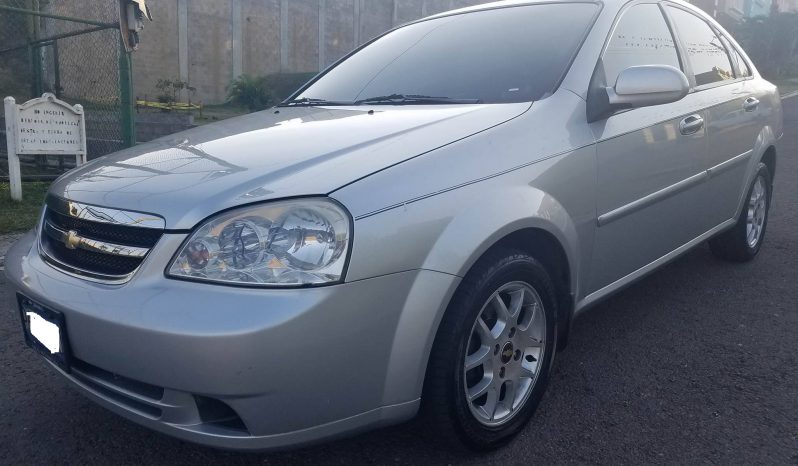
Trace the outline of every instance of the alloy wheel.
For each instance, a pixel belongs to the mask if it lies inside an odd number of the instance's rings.
[[[768,195],[765,181],[763,177],[759,175],[753,186],[748,203],[747,224],[746,232],[748,245],[752,248],[756,247],[760,240],[764,226],[767,210]]]
[[[541,298],[531,286],[522,282],[512,282],[504,285],[494,292],[483,306],[472,328],[463,365],[466,399],[472,415],[483,425],[496,426],[506,423],[523,407],[534,387],[541,369],[541,363],[544,359],[546,328],[546,318]]]

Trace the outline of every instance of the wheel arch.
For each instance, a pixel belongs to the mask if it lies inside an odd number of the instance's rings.
[[[497,198],[515,199],[515,209],[500,208],[494,203],[487,199],[467,215],[456,218],[440,236],[424,264],[424,269],[444,271],[463,277],[484,257],[499,248],[517,249],[537,259],[551,275],[557,295],[558,313],[558,349],[565,349],[572,319],[577,288],[579,247],[580,242],[575,223],[565,208],[551,194],[526,186]],[[471,251],[467,257],[451,254],[452,249]],[[437,335],[438,326],[443,318],[442,314],[436,323],[433,335]],[[464,230],[472,233],[467,235],[461,234]],[[475,245],[474,238],[482,238]]]
[[[753,181],[760,163],[764,163],[769,169],[771,176],[771,180],[775,179],[775,173],[777,166],[776,138],[772,127],[768,125],[762,128],[758,135],[754,145],[752,154],[749,160],[746,174],[741,187],[738,202],[738,207],[734,218],[738,217],[744,208],[746,201],[746,194],[750,185]]]
[[[771,180],[775,179],[777,164],[777,151],[775,146],[771,144],[765,151],[760,161],[767,166],[771,176]]]
[[[497,241],[483,253],[483,256],[490,254],[498,249],[509,249],[518,250],[528,254],[538,260],[550,274],[555,288],[558,312],[558,351],[566,348],[574,307],[574,296],[571,286],[571,278],[572,274],[566,250],[554,234],[547,230],[539,227],[528,227],[520,229],[508,234]]]
[[[445,290],[439,290],[442,299],[436,302],[435,308],[419,308],[417,300],[411,299],[406,304],[394,338],[385,382],[384,403],[393,403],[422,395],[431,352],[445,315],[465,276],[481,258],[496,248],[507,247],[522,250],[537,258],[549,270],[556,282],[558,294],[558,346],[562,348],[567,337],[574,305],[572,297],[576,293],[581,242],[576,223],[568,211],[550,194],[527,184],[512,184],[486,190],[481,187],[479,196],[467,196],[471,201],[467,209],[462,209],[462,198],[438,196],[416,207],[399,214],[426,218],[429,212],[445,211],[458,213],[448,219],[423,248],[423,256],[416,267],[425,274],[450,278]],[[423,290],[428,279],[423,279],[413,286]]]

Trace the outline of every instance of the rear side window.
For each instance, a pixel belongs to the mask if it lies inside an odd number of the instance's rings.
[[[673,38],[659,7],[654,4],[640,4],[629,9],[623,14],[614,31],[602,60],[603,70],[607,85],[614,85],[621,71],[631,66],[646,65],[668,65],[680,68],[679,60]]]
[[[686,48],[687,55],[698,86],[734,79],[734,75],[728,53],[722,41],[704,20],[686,11],[672,7],[668,7],[679,35]]]
[[[747,63],[737,51],[737,50],[733,48],[729,48],[732,58],[736,63],[740,73],[738,77],[744,78],[749,77],[752,75],[749,67]]]

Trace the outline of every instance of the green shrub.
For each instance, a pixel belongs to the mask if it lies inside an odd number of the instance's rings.
[[[228,89],[228,99],[232,104],[247,108],[251,111],[255,111],[262,110],[269,107],[274,100],[271,90],[268,88],[265,77],[260,76],[256,77],[244,74],[233,80]]]
[[[189,102],[197,89],[193,87],[187,82],[176,78],[174,80],[166,79],[159,79],[156,84],[156,88],[161,93],[156,97],[160,103],[171,104],[177,103],[179,100],[179,95],[182,90],[188,91],[189,95]]]
[[[245,107],[251,111],[263,110],[286,99],[313,77],[317,73],[282,73],[263,76],[242,75],[232,81],[228,88],[228,102],[238,106]]]

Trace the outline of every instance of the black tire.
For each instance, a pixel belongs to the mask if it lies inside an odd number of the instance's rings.
[[[760,163],[755,176],[746,193],[744,205],[736,224],[731,229],[727,230],[709,241],[710,249],[715,256],[724,260],[736,262],[747,262],[755,258],[764,242],[772,193],[772,177],[766,164]],[[755,244],[750,244],[748,236],[748,220],[750,199],[757,183],[761,178],[766,192],[764,197],[765,201],[764,217],[761,229]]]
[[[466,276],[456,292],[442,320],[431,352],[421,404],[421,421],[428,431],[437,438],[441,438],[457,451],[465,447],[474,451],[488,451],[499,447],[506,443],[522,430],[534,413],[547,386],[557,343],[557,301],[552,281],[546,269],[534,258],[520,251],[505,249],[491,252],[479,261]],[[525,402],[517,407],[506,423],[499,426],[488,426],[480,422],[471,411],[465,393],[465,377],[463,364],[472,330],[489,298],[504,284],[522,282],[532,287],[539,297],[542,304],[545,317],[545,339],[537,377]]]

